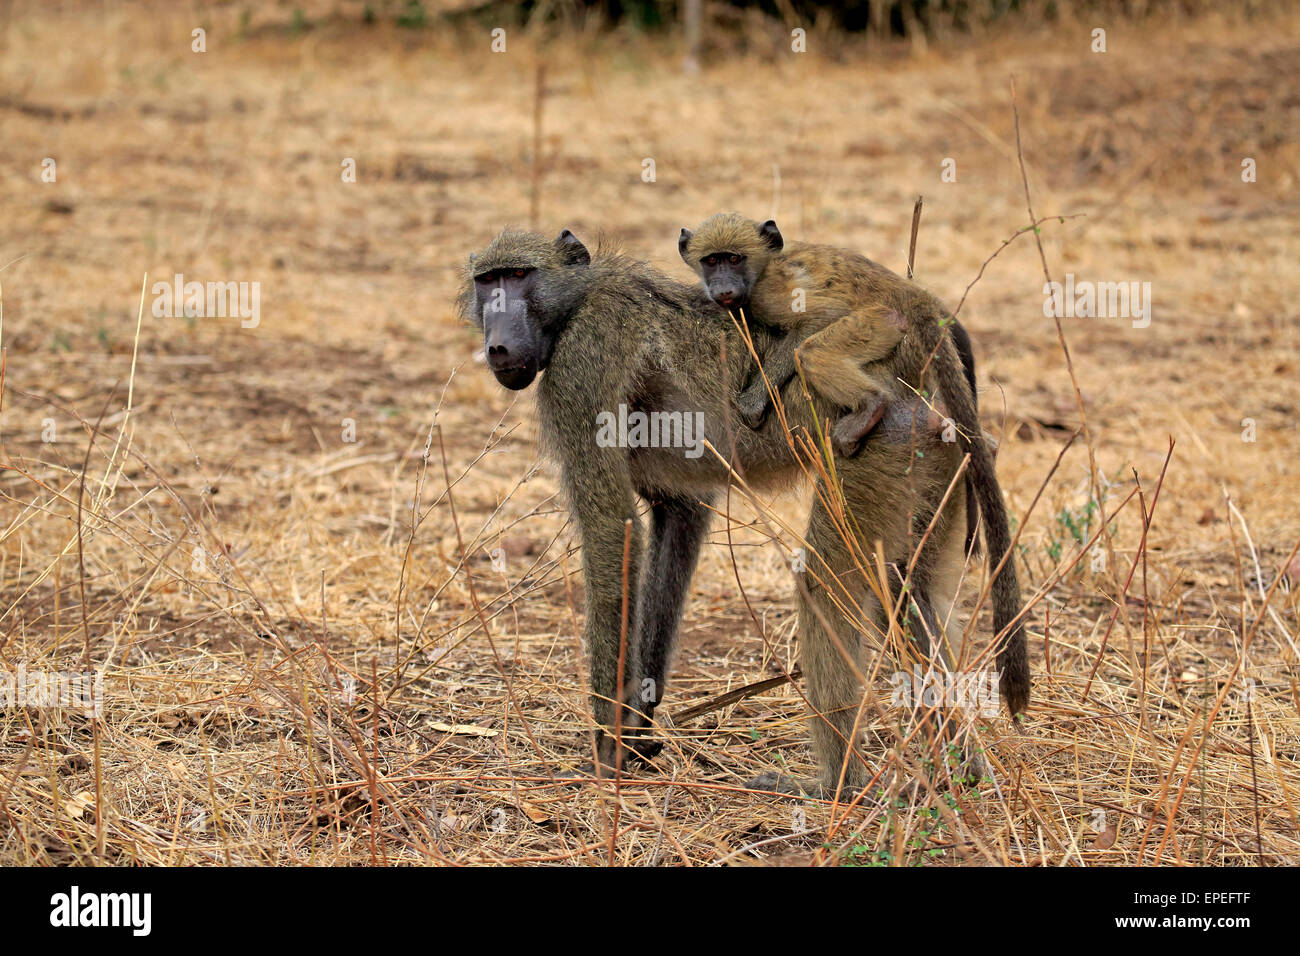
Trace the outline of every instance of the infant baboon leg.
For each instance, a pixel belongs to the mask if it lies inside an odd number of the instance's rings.
[[[879,423],[885,415],[888,404],[885,398],[876,393],[874,393],[854,411],[844,415],[836,422],[832,429],[832,445],[835,452],[842,457],[852,457],[860,451],[866,437]]]
[[[877,386],[876,379],[862,366],[887,358],[903,338],[903,325],[898,313],[891,310],[882,318],[864,310],[858,310],[848,314],[807,338],[798,347],[799,360],[809,385],[833,402],[852,409],[858,405],[867,391]]]

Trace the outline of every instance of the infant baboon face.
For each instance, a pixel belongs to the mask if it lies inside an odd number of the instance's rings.
[[[753,289],[771,257],[783,248],[784,242],[776,222],[769,220],[760,225],[733,213],[723,213],[710,218],[700,225],[696,231],[683,228],[679,237],[679,252],[684,261],[699,275],[706,292],[714,302],[728,310],[738,310],[748,307]]]
[[[707,256],[700,260],[700,274],[705,287],[711,299],[726,309],[742,308],[748,305],[750,288],[745,274],[746,256],[732,252],[722,252]]]

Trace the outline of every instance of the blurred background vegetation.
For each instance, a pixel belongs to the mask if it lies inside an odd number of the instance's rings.
[[[1194,16],[1223,7],[1217,0],[847,0],[837,3],[794,0],[678,0],[672,3],[635,0],[375,0],[315,3],[280,1],[242,5],[249,23],[259,14],[271,13],[292,29],[308,29],[324,21],[353,19],[366,24],[389,22],[405,28],[424,29],[460,22],[499,26],[553,23],[585,30],[618,29],[649,32],[688,31],[698,22],[705,46],[726,45],[742,39],[756,28],[799,27],[828,35],[844,33],[883,37],[934,38],[949,33],[976,33],[1008,25],[1042,24],[1093,16],[1110,20]],[[1264,13],[1280,6],[1273,0],[1241,0],[1231,6],[1248,15]]]

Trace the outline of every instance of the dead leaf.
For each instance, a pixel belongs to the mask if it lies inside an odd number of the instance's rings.
[[[77,820],[89,813],[93,816],[95,805],[95,794],[91,791],[82,791],[70,799],[65,805],[65,811],[70,819]]]
[[[522,800],[519,805],[522,812],[535,824],[542,825],[550,820],[550,815],[545,811],[536,805]]]
[[[1093,843],[1093,848],[1103,850],[1111,848],[1117,840],[1117,828],[1115,824],[1110,824],[1097,835]]]
[[[499,735],[499,731],[470,724],[450,724],[445,722],[437,721],[431,725],[433,729],[441,732],[467,736],[486,737],[494,737]]]

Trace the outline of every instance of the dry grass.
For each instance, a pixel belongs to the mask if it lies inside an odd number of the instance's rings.
[[[211,13],[207,54],[189,52],[190,19],[168,6],[115,6],[94,19],[18,2],[0,25],[0,127],[4,377],[0,465],[0,662],[7,672],[104,669],[103,717],[33,707],[0,709],[0,863],[737,863],[764,860],[963,864],[1300,864],[1296,592],[1278,576],[1300,539],[1295,197],[1300,175],[1300,103],[1283,80],[1300,72],[1294,20],[1113,23],[1105,56],[1087,53],[1088,24],[943,45],[913,58],[906,47],[725,63],[694,79],[681,75],[673,52],[617,36],[549,48],[539,225],[614,234],[628,247],[685,277],[672,248],[676,229],[722,207],[769,212],[779,164],[779,218],[788,233],[851,244],[902,272],[915,193],[926,193],[916,277],[956,304],[988,255],[1027,221],[1007,91],[1014,72],[1037,214],[1085,214],[1041,233],[1053,277],[1152,281],[1155,318],[1144,331],[1119,318],[1064,322],[1111,511],[1114,561],[1096,572],[1069,530],[1091,497],[1088,455],[1079,441],[1051,468],[1079,416],[1054,326],[1042,313],[1042,268],[1031,238],[1019,238],[991,263],[961,309],[980,360],[986,426],[1002,437],[998,471],[1018,519],[1048,481],[1019,538],[1028,586],[1046,589],[1031,621],[1036,703],[1020,729],[1000,717],[979,730],[995,772],[975,790],[901,796],[884,807],[778,800],[742,788],[760,770],[811,771],[801,699],[786,685],[672,728],[656,768],[609,788],[553,778],[584,761],[589,729],[580,665],[581,574],[552,471],[537,462],[533,411],[472,362],[476,338],[450,314],[456,272],[466,252],[530,209],[536,46],[513,32],[507,56],[489,55],[486,36],[335,26],[234,38],[235,8]],[[693,586],[667,712],[778,673],[797,660],[788,571],[747,506],[733,495]],[[263,321],[159,319],[137,315],[142,275],[261,282]],[[912,760],[888,711],[868,718],[885,782]],[[779,498],[759,510],[796,524],[804,502]],[[1175,446],[1143,546],[1144,523],[1172,438]],[[1241,157],[1258,159],[1259,183],[1240,182]],[[938,181],[943,158],[957,159],[958,183]],[[57,159],[57,184],[39,181],[43,157]],[[342,184],[339,163],[351,156],[360,181]],[[657,183],[640,181],[643,158],[657,160]]]

